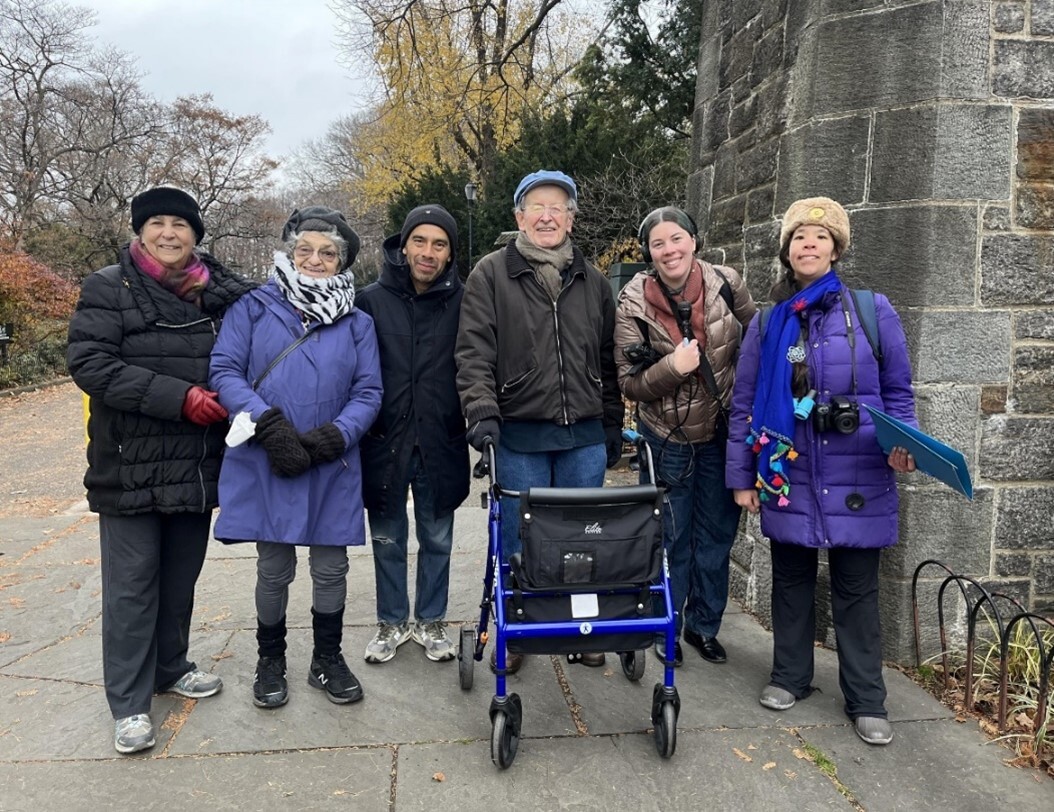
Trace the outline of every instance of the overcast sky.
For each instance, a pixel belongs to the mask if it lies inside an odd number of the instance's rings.
[[[334,32],[336,21],[325,0],[79,0],[97,13],[98,23],[91,31],[99,44],[110,44],[135,57],[142,72],[141,85],[148,93],[167,103],[184,94],[211,92],[218,107],[238,115],[256,114],[268,121],[273,131],[267,146],[269,154],[279,158],[308,139],[320,135],[337,116],[359,109],[366,100],[364,84],[350,78],[348,71],[338,63]]]

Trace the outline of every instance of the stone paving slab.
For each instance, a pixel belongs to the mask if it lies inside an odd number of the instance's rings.
[[[491,728],[488,711],[495,684],[486,664],[477,664],[476,687],[467,693],[459,687],[456,662],[436,663],[427,660],[420,646],[408,641],[393,660],[381,665],[366,664],[358,653],[368,640],[365,634],[345,640],[345,653],[350,667],[362,683],[365,696],[359,704],[335,705],[306,683],[311,650],[310,631],[290,632],[287,655],[290,701],[285,707],[269,710],[256,708],[251,704],[253,672],[256,660],[254,632],[235,632],[225,655],[213,670],[224,679],[224,691],[216,697],[198,703],[171,749],[174,754],[226,753],[264,749],[289,749],[489,738]],[[519,692],[531,715],[524,728],[539,737],[574,734],[574,723],[548,658],[538,658],[522,674],[508,679],[509,690]]]
[[[859,740],[855,735],[847,736],[832,728],[798,731],[803,739],[817,748],[834,763],[839,779],[866,810],[893,809],[954,809],[958,812],[989,812],[994,809],[1054,810],[1054,782],[1037,773],[1009,768],[1002,762],[1012,754],[995,743],[986,742],[977,730],[975,721],[961,723],[949,720],[894,724],[895,738],[891,746],[874,748]]]
[[[795,757],[796,738],[781,731],[724,731],[710,734],[689,733],[679,736],[677,751],[669,761],[659,758],[650,734],[522,740],[514,763],[507,771],[495,771],[490,762],[489,743],[416,745],[399,747],[396,806],[399,810],[457,809],[461,812],[480,812],[513,807],[534,810],[693,810],[712,809],[751,812],[761,809],[784,810],[850,809],[836,787],[809,762]],[[441,783],[432,777],[437,773],[444,775]]]
[[[325,751],[246,754],[206,758],[125,757],[96,761],[17,763],[0,763],[0,783],[4,788],[0,809],[16,811],[109,809],[168,810],[294,810],[343,809],[358,812],[388,812],[393,754],[389,747],[365,750],[342,749]]]

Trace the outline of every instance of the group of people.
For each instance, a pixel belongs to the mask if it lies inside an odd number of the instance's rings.
[[[87,277],[69,330],[68,369],[90,401],[87,489],[90,508],[100,515],[104,683],[118,752],[133,753],[155,745],[150,697],[168,691],[196,700],[219,693],[222,680],[187,659],[190,619],[215,507],[221,508],[212,534],[221,542],[256,544],[257,661],[251,701],[263,709],[288,702],[286,647],[288,598],[300,546],[309,550],[313,647],[307,682],[338,705],[362,700],[364,690],[342,654],[349,546],[365,544],[367,517],[376,577],[377,628],[363,655],[367,663],[387,663],[409,639],[437,663],[457,655],[445,624],[455,510],[469,492],[469,449],[494,445],[503,488],[598,487],[623,452],[624,397],[637,405],[636,420],[655,467],[640,474],[664,486],[664,531],[678,639],[673,652],[656,640],[659,659],[682,665],[681,637],[710,663],[728,660],[718,635],[727,600],[730,553],[743,508],[757,514],[772,546],[774,659],[761,704],[782,711],[811,693],[817,549],[828,550],[842,690],[859,735],[874,745],[892,740],[884,706],[878,615],[878,551],[897,540],[896,472],[914,468],[903,448],[884,456],[865,413],[849,434],[800,416],[805,400],[826,407],[835,395],[915,421],[910,369],[899,319],[884,296],[874,296],[881,351],[876,353],[834,264],[849,246],[849,217],[827,197],[797,201],[783,219],[779,256],[787,270],[769,294],[775,305],[760,312],[737,271],[702,261],[696,225],[685,211],[668,205],[648,214],[638,232],[648,266],[618,294],[570,238],[579,204],[577,184],[563,172],[542,169],[523,178],[512,195],[517,238],[480,259],[463,284],[457,269],[457,222],[441,204],[419,205],[384,243],[380,279],[357,292],[350,272],[360,240],[341,212],[317,205],[294,210],[285,224],[269,281],[261,285],[243,278],[197,247],[206,232],[196,200],[171,186],[147,190],[131,201],[133,237],[115,264]],[[418,547],[413,618],[407,593],[410,492]],[[506,557],[520,551],[516,522],[505,521],[501,546]],[[525,657],[509,653],[504,673],[520,670]],[[572,659],[598,667],[605,655],[586,653]]]

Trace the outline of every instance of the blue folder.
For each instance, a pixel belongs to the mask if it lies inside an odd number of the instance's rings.
[[[962,453],[917,429],[873,407],[863,404],[873,420],[879,445],[888,455],[895,446],[906,448],[914,457],[917,469],[947,484],[971,500],[973,493],[971,480],[966,461]]]

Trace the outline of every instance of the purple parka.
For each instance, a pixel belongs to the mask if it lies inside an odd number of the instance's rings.
[[[877,442],[871,416],[861,407],[859,430],[847,436],[832,430],[817,434],[811,420],[796,421],[795,446],[799,458],[784,465],[790,486],[789,505],[780,509],[774,501],[761,503],[762,534],[777,541],[818,548],[838,547],[881,548],[898,542],[898,499],[895,475]],[[855,338],[857,389],[855,401],[875,407],[911,425],[917,426],[909,356],[900,319],[885,296],[874,294],[882,358],[881,369],[853,308],[853,299],[843,285],[844,300],[849,308]],[[838,395],[852,396],[851,356],[842,296],[832,291],[808,311],[807,361],[818,404]],[[742,343],[733,392],[726,467],[726,486],[735,489],[751,489],[756,484],[756,456],[747,442],[760,357],[760,316],[754,317]],[[853,492],[864,496],[864,505],[854,512],[846,504],[846,497]]]
[[[253,440],[226,450],[219,477],[220,512],[213,535],[222,542],[267,541],[306,545],[348,546],[365,544],[365,533],[359,441],[373,423],[381,405],[382,387],[378,349],[371,317],[357,309],[330,325],[311,325],[313,335],[274,367],[254,392],[251,384],[287,346],[304,333],[301,319],[274,280],[238,300],[226,314],[211,357],[210,384],[232,417],[247,410],[255,421],[271,407],[278,407],[301,433],[331,421],[339,428],[348,446],[340,459],[313,467],[299,477],[283,478],[272,473],[265,450]]]

